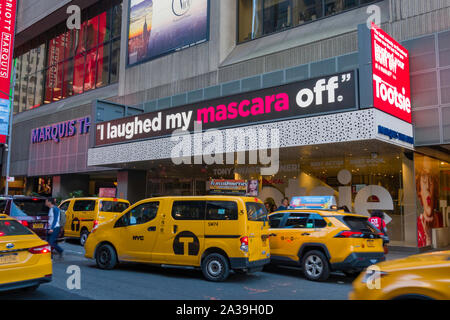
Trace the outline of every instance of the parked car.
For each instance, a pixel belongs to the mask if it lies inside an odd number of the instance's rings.
[[[49,244],[41,239],[33,232],[17,220],[5,214],[0,214],[0,292],[18,289],[36,290],[42,283],[49,283],[52,279],[52,271],[51,248]]]
[[[60,204],[59,208],[65,212],[66,216],[66,221],[64,233],[66,237],[75,238],[80,240],[80,243],[83,247],[87,238],[91,231],[97,224],[102,223],[115,218],[119,214],[128,208],[130,205],[129,201],[115,198],[72,198],[64,201]]]
[[[42,239],[47,241],[47,233],[49,208],[45,204],[45,200],[48,198],[42,197],[20,196],[2,196],[0,199],[0,213],[5,214],[17,219],[21,224],[30,229]],[[61,231],[57,241],[64,241],[64,230]]]
[[[94,228],[85,245],[86,258],[95,259],[98,267],[102,269],[112,269],[120,262],[138,262],[162,265],[183,266],[200,268],[208,281],[224,281],[232,270],[243,273],[260,271],[270,260],[267,213],[263,203],[255,198],[231,196],[211,196],[181,197],[153,198],[140,201],[112,220]]]

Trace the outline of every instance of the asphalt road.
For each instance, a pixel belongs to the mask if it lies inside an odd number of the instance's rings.
[[[328,281],[320,283],[305,280],[299,269],[278,267],[273,270],[246,275],[232,274],[226,282],[214,283],[204,280],[201,271],[197,270],[174,269],[164,268],[140,264],[121,264],[116,269],[109,271],[100,270],[95,266],[95,261],[84,258],[84,250],[81,246],[71,243],[64,243],[65,256],[62,260],[54,259],[53,282],[43,285],[34,293],[12,292],[0,294],[0,300],[10,299],[67,300],[93,299],[100,300],[148,300],[279,300],[342,300],[347,298],[350,291],[352,279],[338,273],[332,274]],[[67,269],[73,265],[81,267],[81,289],[68,290],[67,281],[71,274],[67,274]]]

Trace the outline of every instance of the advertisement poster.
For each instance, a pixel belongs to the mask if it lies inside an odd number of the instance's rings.
[[[117,189],[115,188],[100,188],[99,191],[99,197],[104,198],[116,198]]]
[[[6,138],[8,135],[9,128],[10,108],[10,100],[0,99],[0,143],[6,143]]]
[[[440,190],[439,186],[440,180],[439,161],[435,159],[417,154],[415,156],[415,174],[418,210],[417,229],[418,247],[420,248],[430,246],[432,245],[432,228],[441,228],[443,225],[442,215],[439,211],[439,194]]]
[[[208,0],[131,0],[130,5],[129,35],[128,54],[128,65],[132,65],[164,55],[177,50],[183,49],[208,41],[209,30],[208,11]]]
[[[372,26],[372,54],[373,76],[374,107],[409,123],[412,123],[411,102],[410,79],[409,54],[408,50],[402,46],[385,32],[373,23]]]

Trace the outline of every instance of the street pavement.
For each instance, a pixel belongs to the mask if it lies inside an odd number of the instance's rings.
[[[192,270],[164,268],[142,264],[120,264],[116,269],[108,271],[97,269],[95,261],[84,258],[84,248],[75,243],[66,243],[61,246],[66,250],[63,260],[55,259],[53,269],[53,282],[43,285],[36,291],[32,293],[26,293],[19,291],[0,294],[0,300],[17,300],[21,299],[38,300],[82,300],[86,299],[109,300],[244,300],[346,300],[350,291],[353,279],[334,272],[326,282],[312,282],[305,279],[299,269],[280,267],[248,275],[233,274],[225,282],[215,283],[204,280],[200,270]],[[67,281],[71,274],[67,273],[68,268],[73,265],[81,267],[81,289],[68,290]]]

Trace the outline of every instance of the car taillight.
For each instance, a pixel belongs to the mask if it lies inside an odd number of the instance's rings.
[[[95,231],[97,228],[99,224],[98,220],[95,220],[93,225],[93,229],[91,231],[92,233],[95,232]]]
[[[334,237],[337,238],[358,238],[363,236],[363,234],[362,232],[350,231],[343,231],[341,232]]]
[[[247,236],[240,238],[241,245],[240,248],[242,251],[247,253],[248,252],[248,248],[249,240]]]
[[[0,237],[6,235],[2,232],[0,232]]]
[[[29,225],[27,221],[19,221],[23,226],[28,227],[29,227]]]
[[[51,251],[51,246],[49,245],[43,245],[45,246],[34,247],[29,249],[29,252],[33,254],[43,254],[50,253]]]

